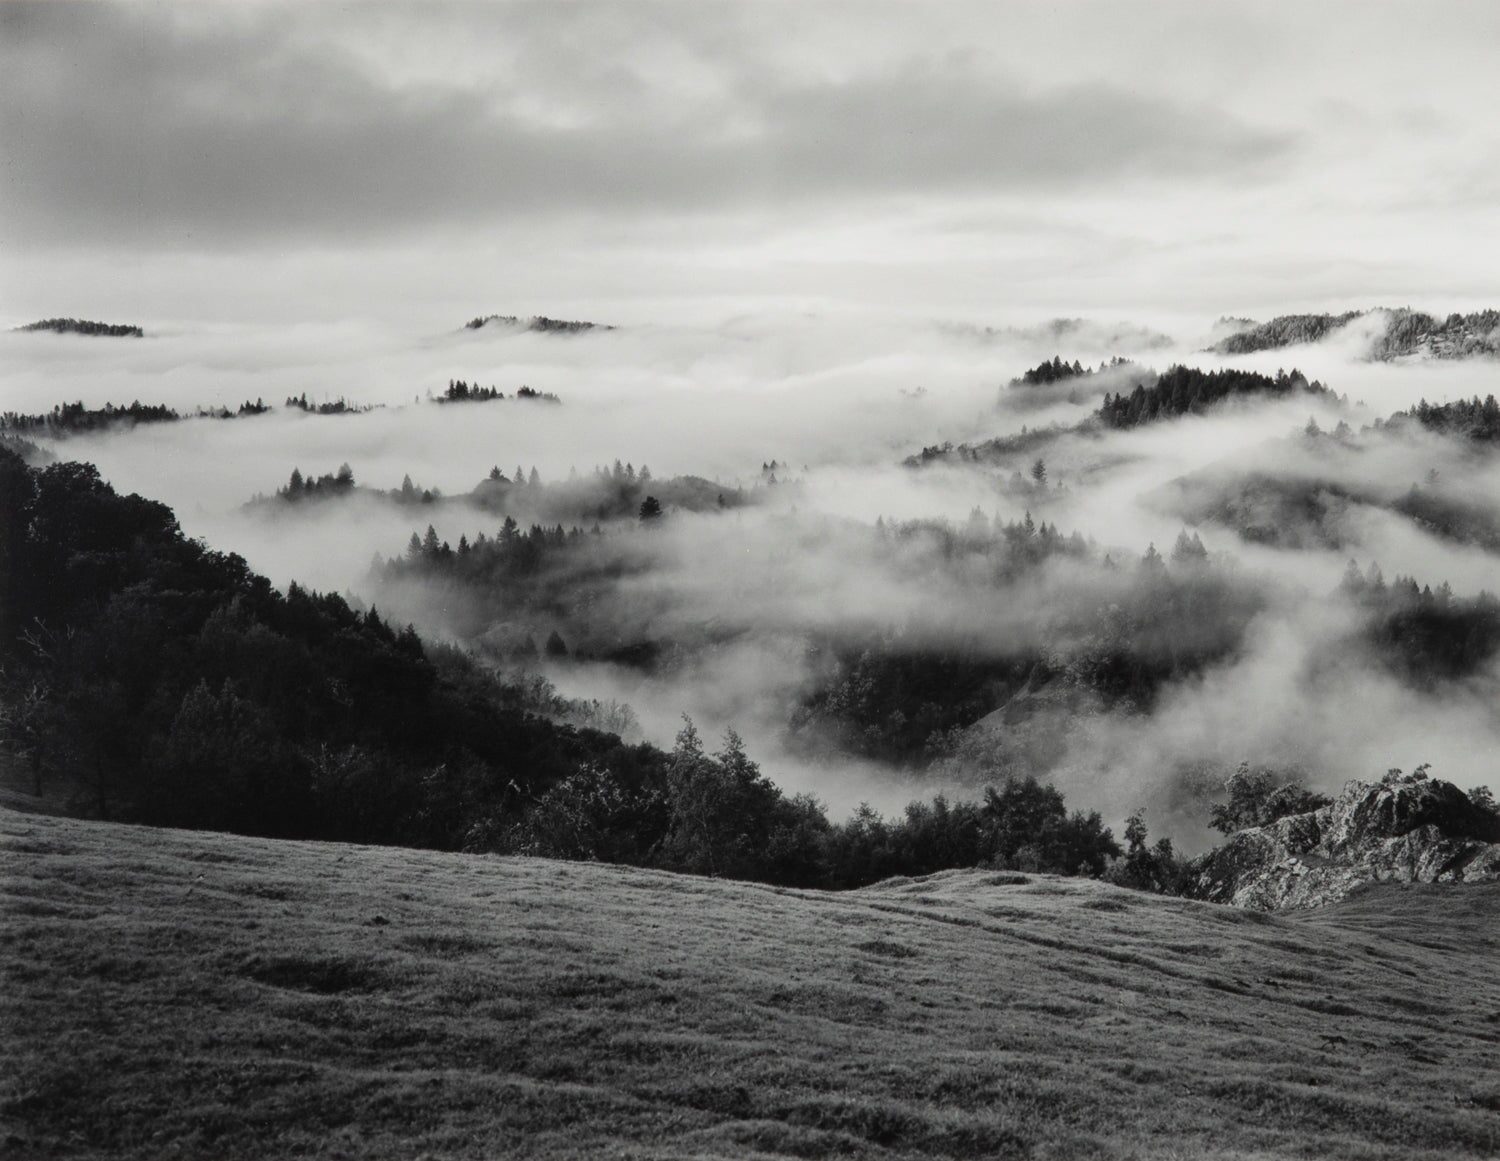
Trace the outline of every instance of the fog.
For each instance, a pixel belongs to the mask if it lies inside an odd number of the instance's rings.
[[[630,570],[589,607],[624,638],[710,641],[649,672],[601,661],[539,662],[564,695],[627,701],[649,739],[668,746],[687,713],[708,737],[735,726],[768,773],[789,790],[817,793],[838,815],[864,800],[886,810],[939,790],[973,794],[973,778],[950,764],[922,773],[798,743],[788,718],[830,673],[810,642],[894,629],[909,643],[996,657],[1065,647],[1068,620],[1123,600],[1148,544],[1165,554],[1188,525],[1257,611],[1240,648],[1202,673],[1164,689],[1149,714],[1084,714],[1069,721],[1061,758],[1044,770],[1078,804],[1118,819],[1144,805],[1157,828],[1190,847],[1203,843],[1204,763],[1298,766],[1320,788],[1425,761],[1464,786],[1485,782],[1500,734],[1494,671],[1419,692],[1357,647],[1354,610],[1337,589],[1349,559],[1465,595],[1500,590],[1500,555],[1427,529],[1391,507],[1415,484],[1500,516],[1500,464],[1452,438],[1371,426],[1395,409],[1492,391],[1492,364],[1364,361],[1368,338],[1337,332],[1328,342],[1232,359],[1203,352],[1212,319],[1162,332],[1174,319],[998,320],[982,327],[923,316],[847,311],[736,314],[711,323],[658,323],[553,335],[500,323],[414,334],[353,323],[283,327],[160,325],[139,341],[12,333],[0,336],[6,409],[41,412],[62,401],[167,403],[184,412],[260,399],[277,406],[266,416],[192,419],[49,442],[58,455],[92,461],[115,486],[172,504],[187,534],[243,556],[275,582],[339,591],[484,655],[487,635],[461,593],[382,579],[371,560],[398,557],[429,522],[446,542],[495,535],[504,512],[466,499],[491,470],[536,469],[544,484],[626,460],[657,480],[699,476],[744,501],[727,511],[672,511],[646,536],[629,520],[604,528],[601,551],[630,556]],[[1094,366],[1121,354],[1144,366],[1299,368],[1336,394],[1223,404],[1205,414],[1113,432],[1085,422],[1105,391],[1128,385],[1129,367],[1041,388],[1009,385],[1026,368],[1055,355]],[[998,579],[987,557],[950,550],[941,522],[961,532],[978,511],[984,529],[1030,517],[1092,544],[1089,560],[1054,559],[1033,573]],[[1208,512],[1226,496],[1242,504],[1250,480],[1294,482],[1339,494],[1329,516],[1297,542],[1269,543]],[[908,468],[901,461],[923,448],[1056,428],[1027,452]],[[311,478],[349,463],[361,488],[345,499],[291,505],[270,499],[295,467]],[[560,405],[515,399],[451,405],[433,401],[455,377],[513,394],[522,384],[561,396]],[[370,411],[321,417],[278,406],[304,392],[311,403],[343,398]],[[447,498],[405,507],[375,492],[399,488],[404,477]],[[875,523],[939,522],[892,543]],[[1046,461],[1046,487],[1017,486],[1037,457]],[[1309,418],[1325,433],[1347,423],[1348,437],[1305,435]]]

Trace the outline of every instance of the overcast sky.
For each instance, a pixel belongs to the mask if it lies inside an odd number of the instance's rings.
[[[437,328],[483,311],[589,314],[634,323],[668,311],[714,317],[766,306],[795,310],[886,309],[979,320],[1070,314],[1136,318],[1408,304],[1443,310],[1495,304],[1500,230],[1500,5],[1493,3],[952,3],[544,3],[529,4],[0,4],[0,319],[66,314],[134,322],[378,318]]]

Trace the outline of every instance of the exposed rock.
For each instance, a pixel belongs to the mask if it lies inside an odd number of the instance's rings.
[[[1457,786],[1439,780],[1409,778],[1373,783],[1350,781],[1331,805],[1235,834],[1226,844],[1195,862],[1190,894],[1198,898],[1263,911],[1320,906],[1343,898],[1357,887],[1373,881],[1428,882],[1472,882],[1500,880],[1500,817],[1476,804]]]

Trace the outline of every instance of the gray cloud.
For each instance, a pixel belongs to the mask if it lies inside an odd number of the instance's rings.
[[[474,35],[521,38],[521,46],[498,40],[494,73],[480,82],[382,77],[368,59],[334,49],[340,32],[357,32],[363,11],[321,13],[317,37],[296,21],[253,9],[213,22],[183,20],[171,10],[49,4],[5,6],[0,91],[6,157],[0,195],[10,243],[101,242],[214,246],[268,240],[337,241],[500,223],[517,216],[564,212],[597,215],[825,205],[837,201],[950,193],[1027,191],[1154,176],[1166,179],[1242,176],[1286,156],[1293,139],[1256,128],[1208,107],[1189,107],[1098,82],[1034,93],[983,71],[967,56],[909,61],[835,78],[807,79],[759,62],[728,62],[684,46],[691,68],[719,72],[714,99],[676,101],[671,69],[654,82],[635,68],[581,68],[575,91],[563,75],[536,96],[570,115],[548,118],[526,103],[529,74],[549,60],[562,69],[579,63],[548,42],[563,29],[530,19],[500,30],[481,20]],[[575,14],[566,28],[570,37],[588,34]]]

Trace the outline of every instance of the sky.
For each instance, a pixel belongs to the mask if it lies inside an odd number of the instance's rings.
[[[1500,235],[1500,144],[1490,120],[1500,101],[1500,8],[1492,3],[834,3],[547,3],[3,3],[0,17],[0,322],[63,314],[153,325],[371,321],[424,334],[480,313],[548,313],[626,323],[727,320],[746,312],[897,315],[1006,323],[1060,315],[1170,321],[1381,305],[1470,310],[1496,301],[1492,239]]]

